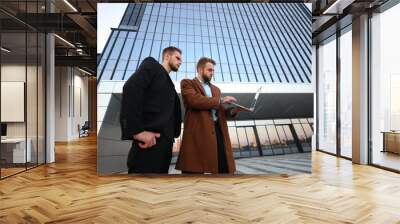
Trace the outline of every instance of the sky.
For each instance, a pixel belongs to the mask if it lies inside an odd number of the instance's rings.
[[[101,53],[104,47],[111,32],[111,28],[117,28],[121,20],[126,8],[129,3],[98,3],[97,8],[97,53]]]

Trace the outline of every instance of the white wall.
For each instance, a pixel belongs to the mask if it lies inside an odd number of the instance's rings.
[[[68,130],[67,117],[69,116],[68,111],[68,106],[69,106],[68,102],[69,98],[68,94],[69,76],[67,75],[68,71],[68,67],[56,67],[55,70],[55,141],[63,141],[68,139]]]
[[[78,124],[82,125],[87,121],[89,120],[89,108],[88,95],[89,97],[88,88],[88,80],[87,76],[75,75],[74,85],[75,87],[75,95],[74,97],[75,101],[75,105],[74,109],[75,113],[75,116],[73,120],[73,128],[72,132],[74,136],[78,136],[79,135],[77,127]],[[76,69],[75,72],[77,71]],[[83,73],[78,73],[81,74]]]
[[[25,65],[11,64],[6,64],[1,66],[1,81],[5,82],[10,81],[26,82],[26,70],[28,73],[27,102],[27,107],[30,109],[27,109],[28,131],[28,138],[30,133],[35,132],[36,137],[36,122],[37,118],[36,111],[37,104],[36,85],[36,79],[32,78],[31,74],[36,74],[36,67],[30,66],[25,67]],[[25,137],[25,122],[7,122],[7,133],[8,137]],[[1,110],[6,110],[9,108],[1,108]]]
[[[26,69],[25,65],[21,65],[16,64],[12,65],[2,65],[1,68],[1,81],[18,81],[25,82],[25,73],[26,75],[25,69]],[[25,137],[25,123],[23,122],[9,122],[11,123],[7,123],[7,136],[10,137]],[[7,108],[1,108],[1,110],[7,110]]]
[[[78,69],[70,67],[56,67],[56,77],[55,108],[55,123],[56,127],[55,138],[56,141],[67,141],[79,138],[78,124],[83,125],[88,119],[88,78],[81,72]]]

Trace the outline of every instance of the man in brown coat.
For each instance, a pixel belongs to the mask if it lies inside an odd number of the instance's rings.
[[[210,82],[214,73],[214,69],[215,63],[213,59],[202,57],[197,64],[197,77],[192,80],[187,79],[181,80],[181,92],[184,104],[186,109],[184,121],[184,129],[181,147],[176,165],[176,169],[180,170],[184,173],[226,173],[233,174],[236,169],[227,126],[226,117],[231,117],[236,115],[239,109],[225,109],[223,105],[237,100],[231,96],[221,97],[221,92],[219,88],[212,84]]]

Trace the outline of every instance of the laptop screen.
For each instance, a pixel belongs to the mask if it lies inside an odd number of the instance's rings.
[[[257,91],[255,95],[254,99],[251,105],[251,108],[254,108],[258,99],[259,95],[261,91],[262,87],[260,87]]]

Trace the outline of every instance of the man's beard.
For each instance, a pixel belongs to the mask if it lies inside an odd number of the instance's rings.
[[[209,77],[204,74],[201,75],[204,82],[206,83],[210,83],[210,81],[211,81]]]
[[[170,62],[169,65],[172,71],[177,72],[179,68],[180,67],[176,66]]]

